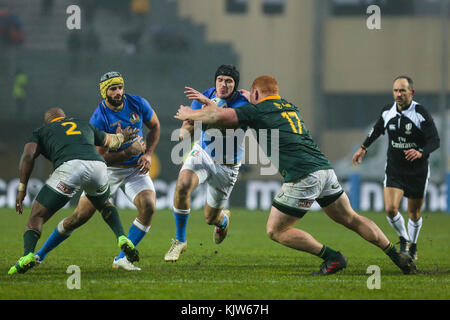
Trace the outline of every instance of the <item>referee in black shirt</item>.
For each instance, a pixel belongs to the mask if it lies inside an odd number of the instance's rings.
[[[439,148],[440,141],[436,127],[432,118],[424,106],[413,100],[414,91],[413,86],[413,80],[407,76],[399,76],[394,80],[393,89],[393,94],[395,102],[384,107],[378,120],[361,146],[353,156],[352,162],[356,165],[362,161],[369,147],[379,136],[387,131],[389,142],[384,183],[384,199],[388,222],[398,234],[400,239],[400,251],[409,253],[413,259],[417,259],[417,239],[422,225],[421,208],[423,204],[429,176],[429,167],[428,160],[430,153]],[[409,218],[407,231],[405,226],[405,222],[399,210],[401,200],[404,195],[408,200],[408,210]]]

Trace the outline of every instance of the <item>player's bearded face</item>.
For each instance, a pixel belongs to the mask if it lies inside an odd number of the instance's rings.
[[[114,85],[110,87],[109,87],[107,91],[107,101],[112,105],[116,107],[118,107],[122,105],[124,97],[124,91],[123,86],[119,85]]]
[[[216,96],[222,99],[226,99],[233,93],[235,85],[235,82],[233,78],[229,76],[228,76],[221,75],[216,78]]]

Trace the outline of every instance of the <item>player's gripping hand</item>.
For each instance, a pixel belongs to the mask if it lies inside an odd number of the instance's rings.
[[[250,101],[251,93],[247,90],[243,89],[239,89],[241,90],[237,90],[249,101]]]
[[[140,138],[133,142],[128,148],[124,150],[129,157],[136,155],[142,154],[146,149],[146,145],[141,136]]]
[[[151,167],[151,156],[147,154],[143,154],[138,160],[138,163],[140,167],[140,172],[143,174],[147,174],[149,171]]]
[[[134,139],[138,136],[139,129],[138,128],[134,128],[134,129],[129,126],[125,127],[127,128],[122,129],[119,122],[116,130],[116,134],[121,133],[124,137],[124,143]]]

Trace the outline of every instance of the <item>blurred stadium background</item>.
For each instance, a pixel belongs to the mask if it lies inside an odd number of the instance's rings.
[[[101,74],[114,69],[124,75],[126,92],[144,96],[156,111],[161,122],[162,132],[151,172],[158,194],[157,206],[162,209],[171,207],[178,168],[169,158],[175,142],[171,140],[171,133],[181,125],[173,117],[179,105],[189,103],[182,93],[185,84],[203,90],[213,85],[215,69],[221,64],[236,64],[241,72],[241,87],[248,88],[255,77],[268,73],[278,79],[282,95],[300,107],[305,121],[314,138],[335,166],[337,173],[349,192],[355,209],[383,211],[382,188],[386,146],[386,137],[381,137],[371,149],[364,163],[357,168],[351,166],[351,156],[362,141],[384,105],[392,102],[391,88],[394,76],[408,74],[415,80],[416,99],[427,107],[436,121],[441,138],[441,149],[431,155],[431,178],[425,205],[427,211],[450,211],[447,187],[449,180],[449,109],[450,33],[449,0],[148,0],[0,0],[0,171],[0,207],[13,208],[17,183],[17,166],[24,142],[34,128],[41,125],[43,112],[50,107],[61,106],[68,115],[89,119],[100,100],[98,82]],[[260,176],[258,166],[245,165],[231,197],[230,206],[267,210],[282,181],[278,176]],[[33,198],[51,171],[50,163],[40,158],[36,165],[26,204]],[[381,8],[381,29],[369,29],[366,23],[371,15],[365,11],[373,3]],[[68,30],[66,23],[71,15],[66,9],[71,5],[77,5],[81,10],[81,29]],[[203,206],[205,192],[199,187],[192,202],[194,210]],[[131,207],[126,198],[119,194],[115,200],[118,207]]]

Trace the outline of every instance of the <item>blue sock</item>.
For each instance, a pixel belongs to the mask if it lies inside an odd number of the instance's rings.
[[[49,237],[46,241],[41,249],[37,252],[36,251],[36,255],[38,255],[40,259],[40,261],[44,260],[44,259],[49,252],[58,246],[58,245],[69,237],[69,235],[65,235],[60,233],[59,234],[58,227],[56,227],[52,234]]]
[[[176,239],[181,242],[186,242],[186,235],[187,221],[189,216],[190,210],[191,209],[178,209],[174,208],[174,214],[176,226]]]
[[[150,228],[150,226],[147,227],[138,222],[136,218],[135,220],[132,224],[129,230],[128,237],[129,240],[131,240],[135,247],[137,246],[147,233]],[[116,258],[116,260],[125,257],[125,253],[121,250],[119,254]]]

